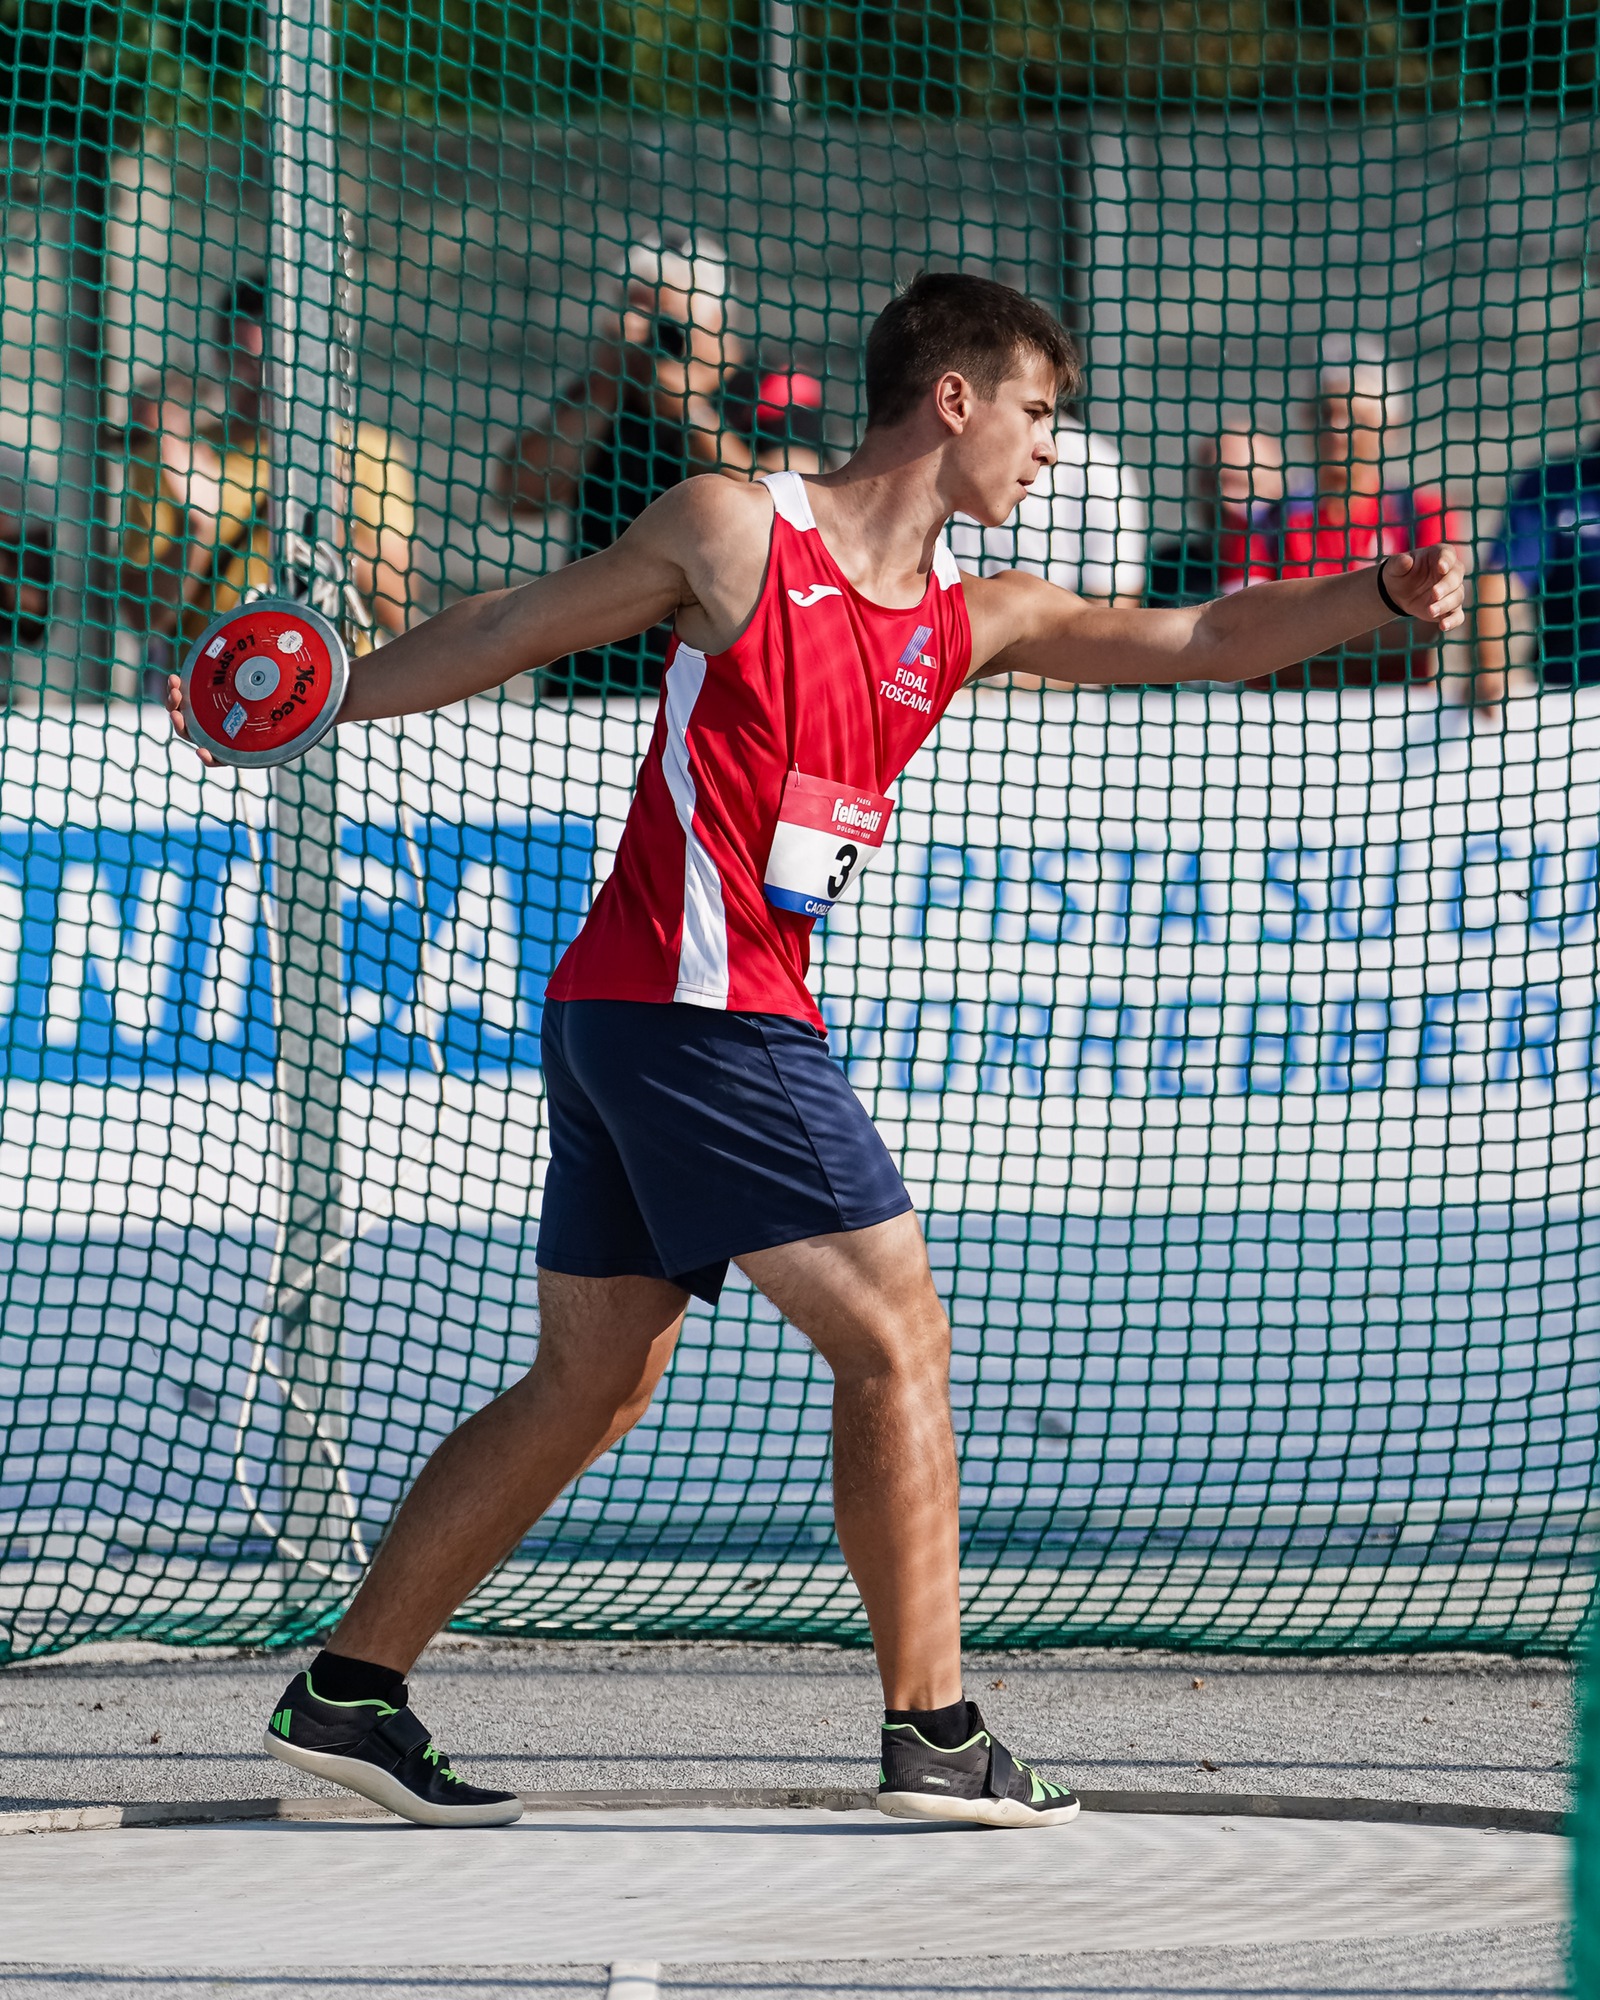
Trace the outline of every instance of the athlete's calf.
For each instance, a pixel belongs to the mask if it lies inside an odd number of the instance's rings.
[[[736,1259],[753,1282],[816,1347],[834,1373],[834,1490],[839,1542],[867,1609],[888,1709],[925,1711],[957,1701],[961,1695],[958,1479],[949,1404],[950,1328],[934,1288],[921,1230],[911,1214],[866,1228],[807,1239]]]
[[[527,1375],[458,1428],[433,1454],[396,1516],[350,1609],[328,1643],[332,1651],[407,1673],[422,1649],[472,1591],[518,1544],[564,1489],[635,1424],[647,1408],[676,1343],[688,1298],[682,1289],[652,1277],[587,1278],[546,1270],[540,1273],[541,1332],[537,1359]]]

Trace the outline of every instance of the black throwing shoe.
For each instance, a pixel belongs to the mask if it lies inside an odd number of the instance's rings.
[[[878,1808],[887,1815],[903,1818],[950,1821],[1002,1828],[1044,1827],[1065,1823],[1078,1815],[1081,1803],[1073,1792],[1042,1779],[1030,1766],[1015,1759],[989,1732],[975,1703],[969,1703],[972,1734],[958,1749],[942,1750],[928,1743],[912,1724],[887,1724],[883,1727]]]
[[[376,1700],[337,1703],[317,1696],[303,1672],[290,1683],[264,1734],[264,1748],[275,1757],[307,1773],[345,1787],[414,1823],[432,1826],[496,1826],[519,1820],[524,1806],[516,1794],[478,1789],[456,1776],[404,1699],[399,1706]]]

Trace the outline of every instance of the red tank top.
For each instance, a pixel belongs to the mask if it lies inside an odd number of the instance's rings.
[[[890,611],[860,596],[831,558],[819,534],[801,476],[785,472],[766,477],[775,510],[763,592],[746,629],[725,652],[708,656],[674,638],[669,651],[656,723],[610,877],[549,982],[551,1000],[611,998],[789,1015],[823,1026],[806,982],[813,917],[769,902],[763,885],[786,787],[793,773],[860,795],[855,824],[869,824],[868,795],[885,793],[932,730],[969,671],[971,636],[959,571],[941,540],[923,601],[912,610]]]

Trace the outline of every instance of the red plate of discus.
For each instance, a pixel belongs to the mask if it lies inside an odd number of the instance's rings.
[[[349,671],[347,651],[337,631],[325,618],[304,604],[265,596],[217,618],[193,645],[182,671],[185,710],[190,737],[222,763],[245,767],[275,766],[292,760],[311,748],[332,728],[345,695]]]

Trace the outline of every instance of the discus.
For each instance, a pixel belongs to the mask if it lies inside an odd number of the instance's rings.
[[[208,626],[190,650],[182,674],[185,714],[190,738],[224,764],[254,768],[279,765],[301,756],[333,727],[348,686],[348,653],[336,629],[310,606],[280,598],[262,597],[225,613]]]

